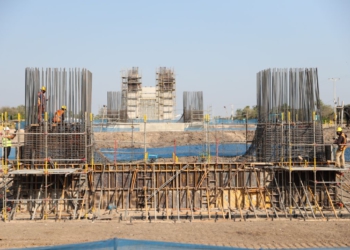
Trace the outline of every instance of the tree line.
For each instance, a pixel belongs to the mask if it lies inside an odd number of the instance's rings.
[[[0,113],[6,114],[4,113],[7,112],[7,119],[10,120],[14,120],[18,119],[18,112],[21,116],[21,119],[25,119],[25,107],[24,105],[20,105],[16,107],[3,106],[5,107],[0,107]],[[234,119],[256,119],[258,114],[258,111],[257,106],[247,106],[242,109],[237,109],[233,118]],[[320,109],[323,122],[328,122],[334,119],[334,110],[332,106],[324,104],[320,99]],[[103,108],[101,108],[96,116],[94,116],[95,119],[100,118],[102,118],[103,110]],[[350,105],[346,105],[346,107],[350,106]]]
[[[6,111],[7,113],[7,120],[17,120],[18,118],[18,114],[20,114],[21,118],[21,119],[25,119],[25,107],[24,105],[20,105],[16,107],[7,107],[9,106],[0,107],[0,114],[6,115],[5,114]],[[4,118],[5,120],[5,117]]]
[[[257,119],[258,115],[258,111],[257,106],[251,106],[253,107],[247,106],[245,108],[241,109],[237,109],[235,115],[234,119],[247,119],[245,118],[252,119]],[[322,100],[319,100],[320,104],[320,109],[321,115],[323,122],[328,122],[334,119],[334,109],[331,105],[327,105],[322,102]],[[288,110],[288,108],[286,105],[285,109]]]

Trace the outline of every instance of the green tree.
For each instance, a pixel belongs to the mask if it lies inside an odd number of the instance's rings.
[[[16,107],[11,107],[5,106],[0,108],[0,113],[4,115],[5,115],[5,112],[7,112],[7,120],[17,120],[18,118],[18,112],[21,116],[21,119],[25,119],[25,107],[24,105],[20,105]]]
[[[320,106],[320,110],[323,121],[328,121],[333,120],[334,116],[334,110],[332,106],[331,105],[327,105],[322,102],[322,100],[319,100]]]
[[[242,109],[237,109],[236,112],[235,119],[246,119],[244,118],[248,117],[248,119],[253,119],[257,118],[257,106],[253,106],[251,109],[250,106],[247,106]]]
[[[101,118],[106,118],[106,112],[105,112],[104,107],[101,107],[99,110],[97,115],[94,115],[94,120],[103,119]],[[104,111],[105,113],[104,115]]]

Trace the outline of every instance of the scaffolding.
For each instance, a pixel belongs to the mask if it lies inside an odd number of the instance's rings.
[[[61,168],[46,170],[50,174],[45,174],[45,170],[40,168],[14,170],[3,176],[2,188],[9,190],[6,197],[8,211],[3,216],[6,220],[25,219],[33,220],[38,219],[110,219],[173,220],[232,219],[267,218],[326,219],[326,217],[338,217],[338,209],[342,196],[337,187],[350,184],[344,180],[339,181],[343,173],[328,167],[318,168],[315,172],[313,168],[306,168],[301,164],[293,164],[294,171],[291,176],[293,185],[289,187],[290,179],[288,168],[266,163],[229,163],[225,164],[189,163],[154,163],[150,164],[94,164],[93,170],[83,166],[65,169]]]
[[[127,115],[122,117],[124,121],[131,119],[135,119],[139,117],[140,100],[142,92],[142,77],[139,71],[138,67],[133,67],[131,70],[127,70],[122,72],[122,100],[121,107],[122,113],[125,109]]]
[[[37,219],[36,212],[40,210],[40,217],[45,219],[52,214],[61,218],[62,208],[66,211],[74,211],[71,215],[76,216],[78,203],[87,192],[85,182],[88,171],[88,165],[93,165],[92,135],[91,126],[93,118],[91,111],[92,73],[84,69],[53,69],[49,68],[41,71],[37,68],[26,68],[25,94],[26,125],[23,131],[20,127],[20,117],[17,122],[17,128],[15,132],[17,139],[15,146],[17,151],[16,158],[11,162],[5,161],[1,167],[3,184],[3,218],[13,219],[16,214],[24,205],[29,212],[31,219]],[[52,119],[56,110],[62,106],[67,106],[67,108],[59,121]],[[39,99],[39,92],[42,87],[46,87],[46,94]],[[47,103],[39,108],[39,100]],[[11,211],[7,214],[8,204],[11,203]],[[75,178],[79,178],[79,184],[74,183]],[[80,188],[84,187],[84,191]]]
[[[176,96],[176,86],[175,75],[174,70],[164,67],[160,67],[156,73],[156,82],[157,80],[156,89],[158,113],[158,120],[172,120],[175,118]]]

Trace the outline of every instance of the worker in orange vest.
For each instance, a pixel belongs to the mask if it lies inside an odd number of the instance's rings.
[[[54,116],[53,118],[53,122],[56,123],[64,122],[64,114],[66,110],[66,106],[62,105],[64,106],[60,107],[62,108],[56,111]]]

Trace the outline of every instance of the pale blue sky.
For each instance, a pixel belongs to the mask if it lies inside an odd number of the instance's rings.
[[[177,80],[177,113],[181,112],[183,91],[204,91],[205,106],[213,106],[213,115],[225,115],[224,106],[238,108],[256,104],[256,73],[263,69],[274,67],[280,68],[291,67],[318,67],[321,97],[326,104],[332,104],[333,94],[333,84],[327,79],[334,76],[342,79],[336,83],[338,97],[346,103],[350,103],[350,1],[341,0],[317,1],[195,1],[188,0],[160,1],[64,1],[32,1],[0,0],[0,106],[16,106],[24,103],[24,73],[26,67],[85,67],[93,73],[93,112],[97,112],[98,107],[106,103],[106,91],[116,91],[120,89],[120,70],[137,66],[143,72],[143,86],[155,86],[155,68],[162,66],[175,68]]]

